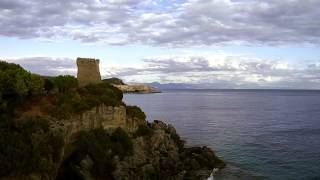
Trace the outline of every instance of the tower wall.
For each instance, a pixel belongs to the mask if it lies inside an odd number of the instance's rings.
[[[101,62],[97,59],[83,58],[77,58],[77,64],[78,70],[77,77],[79,85],[80,86],[84,86],[89,84],[93,84],[100,83],[101,81],[101,77],[99,67],[99,62]]]

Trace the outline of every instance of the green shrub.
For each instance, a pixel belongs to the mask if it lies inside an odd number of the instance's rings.
[[[112,133],[111,138],[112,144],[112,148],[113,152],[117,154],[120,158],[122,158],[128,155],[132,154],[133,150],[133,145],[131,140],[127,133],[122,129],[120,128],[118,128]]]
[[[92,95],[101,96],[103,95],[116,100],[119,101],[121,101],[123,97],[123,93],[119,89],[114,87],[111,85],[107,83],[101,82],[103,83],[96,84],[92,84],[88,85],[85,87],[84,88],[86,92]]]
[[[94,177],[99,178],[105,178],[110,177],[111,173],[115,168],[115,166],[112,161],[113,156],[117,155],[122,158],[132,153],[133,148],[131,140],[125,131],[118,127],[110,136],[106,131],[102,129],[97,129],[80,133],[76,143],[77,145],[76,151],[76,155],[73,155],[74,158],[72,164],[79,164],[81,160],[85,158],[88,154],[94,162],[91,172]]]
[[[55,87],[53,80],[49,78],[44,78],[44,88],[47,93],[51,92]]]
[[[14,124],[9,120],[5,121],[1,121],[0,130],[0,176],[4,176],[9,174],[13,172],[16,173],[28,173],[36,171],[39,172],[49,173],[50,174],[53,170],[55,162],[56,164],[60,159],[60,155],[64,142],[62,135],[56,132],[49,131],[49,124],[47,120],[42,118],[33,119],[27,120],[23,124],[19,125]]]
[[[118,78],[112,77],[113,78],[105,79],[102,81],[105,82],[109,84],[121,85],[125,85],[125,84],[122,80]]]
[[[170,136],[177,145],[180,151],[181,150],[182,150],[184,146],[185,143],[177,133],[171,133]]]
[[[127,106],[126,108],[126,112],[127,116],[134,118],[135,117],[139,119],[141,119],[145,120],[146,118],[146,116],[144,112],[137,106]]]
[[[93,167],[91,171],[92,175],[96,177],[101,178],[108,176],[109,176],[107,172],[112,172],[115,168],[114,164],[112,162],[112,154],[109,153],[109,149],[111,149],[111,142],[109,134],[104,130],[102,129],[96,129],[91,131],[85,132],[81,132],[77,142],[78,146],[77,147],[78,154],[77,158],[80,158],[75,162],[74,163],[76,164],[88,154],[92,159],[94,163]]]
[[[77,88],[78,84],[78,83],[77,79],[73,76],[67,75],[59,75],[61,76],[56,76],[58,77],[53,78],[53,82],[54,86],[59,90],[57,91],[64,93],[72,90],[73,89]]]
[[[13,114],[18,105],[24,105],[31,98],[38,96],[49,95],[46,105],[46,107],[42,107],[48,114],[61,119],[69,118],[73,113],[77,113],[85,111],[102,104],[110,106],[118,106],[123,104],[122,101],[123,95],[120,90],[105,82],[97,84],[91,84],[85,87],[79,88],[77,79],[74,77],[69,75],[53,77],[41,77],[38,75],[32,74],[26,71],[18,65],[0,61],[0,113]],[[58,89],[58,92],[54,93],[54,89]]]
[[[29,91],[29,95],[35,96],[36,95],[43,95],[45,93],[44,84],[44,80],[41,76],[34,74],[30,74],[27,80],[25,81],[27,85]]]
[[[60,92],[53,95],[51,99],[51,105],[45,109],[50,115],[59,119],[65,119],[69,118],[72,114],[76,113],[80,113],[102,104],[110,106],[117,106],[122,104],[122,92],[107,84],[102,83],[100,84],[91,84],[85,87],[79,88],[72,91],[67,90],[64,92]]]
[[[153,135],[153,131],[152,128],[151,128],[147,125],[140,125],[136,131],[135,134],[135,136],[147,136],[149,137]]]
[[[38,75],[32,74],[28,72],[22,68],[18,65],[4,62],[0,60],[0,113],[11,113],[15,108],[17,104],[22,102],[22,101],[30,96],[36,96],[43,95],[45,91],[43,87],[44,83],[43,79]]]

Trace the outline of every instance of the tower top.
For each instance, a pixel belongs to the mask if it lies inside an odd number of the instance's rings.
[[[92,63],[98,63],[99,65],[100,60],[99,59],[89,58],[82,58],[78,57],[77,60],[77,64]]]

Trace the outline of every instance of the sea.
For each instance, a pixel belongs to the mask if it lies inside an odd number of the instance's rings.
[[[174,126],[183,139],[187,141],[187,146],[207,146],[213,149],[217,155],[227,163],[227,167],[213,177],[217,180],[320,180],[320,91],[306,90],[163,90],[162,93],[152,94],[124,94],[124,100],[127,105],[139,105],[146,114],[148,121],[161,120]]]

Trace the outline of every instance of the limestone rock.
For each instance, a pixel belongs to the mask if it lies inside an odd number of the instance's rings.
[[[212,169],[224,167],[224,163],[216,156],[212,150],[206,147],[201,147],[181,148],[176,139],[172,137],[172,133],[176,133],[175,129],[170,125],[168,125],[158,120],[150,124],[153,130],[152,136],[147,136],[137,137],[133,139],[134,147],[134,152],[131,156],[127,157],[122,161],[117,161],[118,165],[113,177],[116,179],[131,179],[135,180],[146,179],[170,179],[174,180],[191,179],[205,179],[210,176]]]

